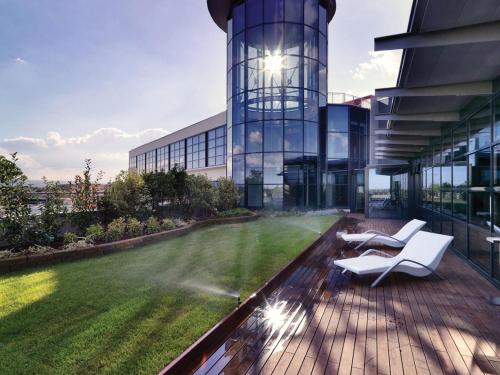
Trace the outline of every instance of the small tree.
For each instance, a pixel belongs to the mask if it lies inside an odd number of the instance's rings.
[[[29,188],[25,183],[27,178],[22,171],[17,165],[17,153],[13,153],[10,160],[0,154],[0,237],[4,239],[8,244],[14,248],[18,248],[23,245],[25,238],[24,238],[30,218],[29,197],[30,193]]]
[[[188,183],[188,179],[189,175],[187,173],[184,169],[180,168],[177,165],[167,173],[168,178],[167,193],[167,199],[173,207],[186,208],[187,203]]]
[[[98,172],[95,180],[92,183],[91,168],[91,159],[85,159],[85,167],[82,175],[76,175],[73,183],[69,182],[71,191],[72,209],[75,214],[74,216],[77,225],[85,229],[92,221],[92,216],[97,209],[98,199],[98,187],[103,175],[102,171]]]
[[[146,214],[151,210],[151,198],[143,179],[140,175],[133,171],[121,171],[110,186],[106,193],[110,203],[114,208],[119,216],[133,217]]]
[[[239,203],[240,198],[238,189],[235,184],[234,181],[228,178],[222,178],[218,180],[218,185],[216,191],[216,206],[219,211],[223,211],[230,210],[237,207]]]
[[[142,175],[143,179],[151,198],[152,209],[156,211],[161,203],[165,202],[172,193],[175,195],[174,186],[175,185],[174,178],[175,178],[172,173],[156,172],[152,172]]]
[[[205,175],[192,175],[188,177],[188,195],[190,211],[196,214],[207,215],[213,214],[215,211],[215,203],[216,201],[215,190],[212,184]]]
[[[59,183],[60,182],[48,181],[44,176],[43,179],[45,186],[44,190],[46,195],[45,198],[45,203],[41,209],[40,220],[40,224],[45,236],[47,237],[49,243],[53,242],[57,236],[58,233],[64,222],[63,216],[66,212],[63,199],[64,199],[64,192]]]

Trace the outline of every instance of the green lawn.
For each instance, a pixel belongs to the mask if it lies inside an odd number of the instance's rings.
[[[306,228],[325,230],[336,221],[337,217],[323,217],[292,217],[266,218],[250,223],[208,227],[179,238],[165,241],[118,254],[0,276],[0,374],[85,374],[90,373],[153,374],[176,356],[237,305],[234,297],[207,293],[208,289],[232,291],[240,291],[244,300],[319,235]]]

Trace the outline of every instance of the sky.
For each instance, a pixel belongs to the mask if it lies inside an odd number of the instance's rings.
[[[85,158],[92,158],[94,169],[105,171],[105,181],[112,179],[120,170],[128,168],[128,150],[225,110],[226,96],[226,68],[225,33],[213,23],[204,0],[128,0],[112,1],[90,0],[0,0],[0,155],[18,152],[19,164],[30,179],[46,178],[67,181],[82,170]],[[372,93],[376,87],[387,87],[395,84],[400,61],[400,52],[373,53],[373,38],[406,31],[412,0],[337,0],[337,12],[329,27],[329,92],[348,92],[360,96]]]

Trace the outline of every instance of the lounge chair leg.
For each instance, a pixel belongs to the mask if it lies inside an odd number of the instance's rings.
[[[344,274],[349,270],[346,269],[345,268],[342,272],[342,274]]]
[[[380,282],[397,266],[392,266],[385,271],[371,284],[371,288],[373,288],[377,287]]]

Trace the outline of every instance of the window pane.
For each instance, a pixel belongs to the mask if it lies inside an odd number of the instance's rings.
[[[247,154],[246,157],[246,180],[248,184],[262,184],[263,180],[263,173],[262,154]]]
[[[250,27],[262,23],[263,19],[263,0],[246,0],[246,16],[247,16],[246,20],[247,24],[246,27]]]
[[[485,240],[489,233],[476,229],[478,228],[470,227],[469,230],[469,254],[472,261],[483,269],[489,273],[491,268],[491,243]]]
[[[302,23],[303,21],[303,12],[304,12],[302,0],[285,0],[285,21],[291,22]]]
[[[490,183],[490,154],[489,149],[480,151],[473,154],[469,155],[468,159],[469,161],[469,185],[472,187],[489,187]]]
[[[318,133],[318,126],[316,123],[312,123],[304,122],[304,153],[313,153],[318,154],[318,140],[319,142]]]
[[[469,141],[469,151],[473,151],[483,147],[490,143],[491,133],[491,120],[490,107],[488,106],[482,110],[471,118],[469,122],[469,130],[470,134]]]
[[[319,37],[319,60],[321,63],[326,65],[327,63],[327,41],[325,36],[321,35]]]
[[[247,189],[248,193],[247,196],[248,202],[248,206],[254,208],[261,208],[262,206],[262,192],[263,194],[262,188],[263,190],[262,185],[249,185]]]
[[[264,76],[263,63],[262,59],[258,58],[257,59],[249,60],[247,64],[247,84],[248,90],[254,90],[263,88]]]
[[[347,132],[348,130],[348,108],[343,106],[342,107],[338,106],[328,106],[328,131]]]
[[[268,121],[264,122],[264,152],[280,151],[284,150],[283,149],[283,125],[282,121],[278,120],[279,121]]]
[[[317,122],[319,119],[319,112],[318,93],[313,91],[308,90],[304,90],[304,118],[305,120]]]
[[[318,27],[319,9],[319,1],[317,0],[305,0],[304,3],[304,23],[311,26],[316,28]]]
[[[318,58],[318,47],[319,43],[318,38],[318,32],[314,29],[311,28],[307,26],[304,26],[304,56],[312,58],[317,60]]]
[[[236,34],[243,30],[245,27],[245,5],[244,3],[240,5],[239,5],[234,8],[233,15],[233,33]]]
[[[465,158],[463,158],[463,160],[454,161],[453,164],[453,187],[456,188],[466,188],[467,186],[467,164],[465,160]]]
[[[451,165],[445,165],[443,166],[442,167],[442,182],[441,187],[444,189],[448,189],[452,187],[452,169]]]
[[[245,162],[244,155],[235,155],[233,158],[233,179],[236,184],[244,184],[245,180]]]
[[[467,143],[466,124],[462,123],[453,131],[454,141],[454,156],[461,155],[467,152]]]
[[[500,138],[500,97],[494,101],[495,117],[495,125],[494,123],[495,131],[495,140],[499,140]]]
[[[302,111],[303,105],[303,100],[301,96],[302,90],[298,88],[288,88],[285,90],[284,103],[284,119],[302,119],[303,115]]]
[[[268,87],[265,91],[264,114],[264,118],[270,120],[277,119],[281,119],[283,118],[281,89],[268,89]]]
[[[264,156],[264,184],[283,184],[283,153],[265,153]]]
[[[258,122],[254,123],[247,123],[246,153],[262,152],[263,139],[262,126],[262,122]]]
[[[284,71],[284,85],[291,87],[301,87],[302,83],[301,58],[297,56],[287,56]]]
[[[252,91],[248,92],[247,97],[247,121],[255,121],[262,120],[263,116],[263,105],[262,90]]]
[[[486,192],[469,192],[470,208],[470,222],[478,226],[489,229],[490,215],[490,194]]]
[[[265,185],[264,188],[264,207],[269,208],[281,210],[283,206],[283,185]]]
[[[328,159],[348,159],[348,133],[328,133]]]
[[[317,61],[306,58],[304,58],[304,88],[307,89],[318,91],[319,87],[319,79],[318,74],[319,70]]]
[[[237,124],[245,122],[244,121],[245,115],[244,117],[245,112],[244,99],[244,94],[241,94],[234,97],[233,96],[232,103],[232,111],[233,115],[232,118],[233,124]]]
[[[264,0],[264,22],[281,22],[284,18],[284,0]]]
[[[320,6],[319,9],[319,26],[320,32],[324,34],[325,35],[327,35],[327,28],[328,26],[327,21],[327,14],[326,9],[322,6]]]
[[[245,60],[245,32],[242,32],[234,37],[233,40],[233,65],[237,64]]]
[[[265,48],[264,52],[264,56],[271,55],[282,55],[283,45],[283,24],[266,24],[264,27],[264,44]]]
[[[285,121],[285,151],[303,152],[303,125],[302,121]]]
[[[500,146],[496,146],[493,150],[494,154],[494,160],[493,158],[494,166],[494,178],[493,182],[495,186],[500,186]]]
[[[236,125],[232,127],[233,143],[233,154],[237,155],[238,154],[244,153],[244,133],[244,125]]]
[[[232,70],[232,76],[233,76],[232,80],[233,88],[232,90],[233,94],[238,94],[244,91],[245,91],[245,63],[240,63],[242,64],[235,65]]]
[[[284,53],[288,55],[301,55],[303,54],[302,50],[303,46],[303,29],[302,25],[294,24],[290,24],[285,24]]]
[[[263,57],[263,26],[258,26],[247,30],[247,59],[259,58]]]
[[[326,96],[327,94],[327,69],[325,65],[320,65],[319,72],[319,89],[320,93]]]

